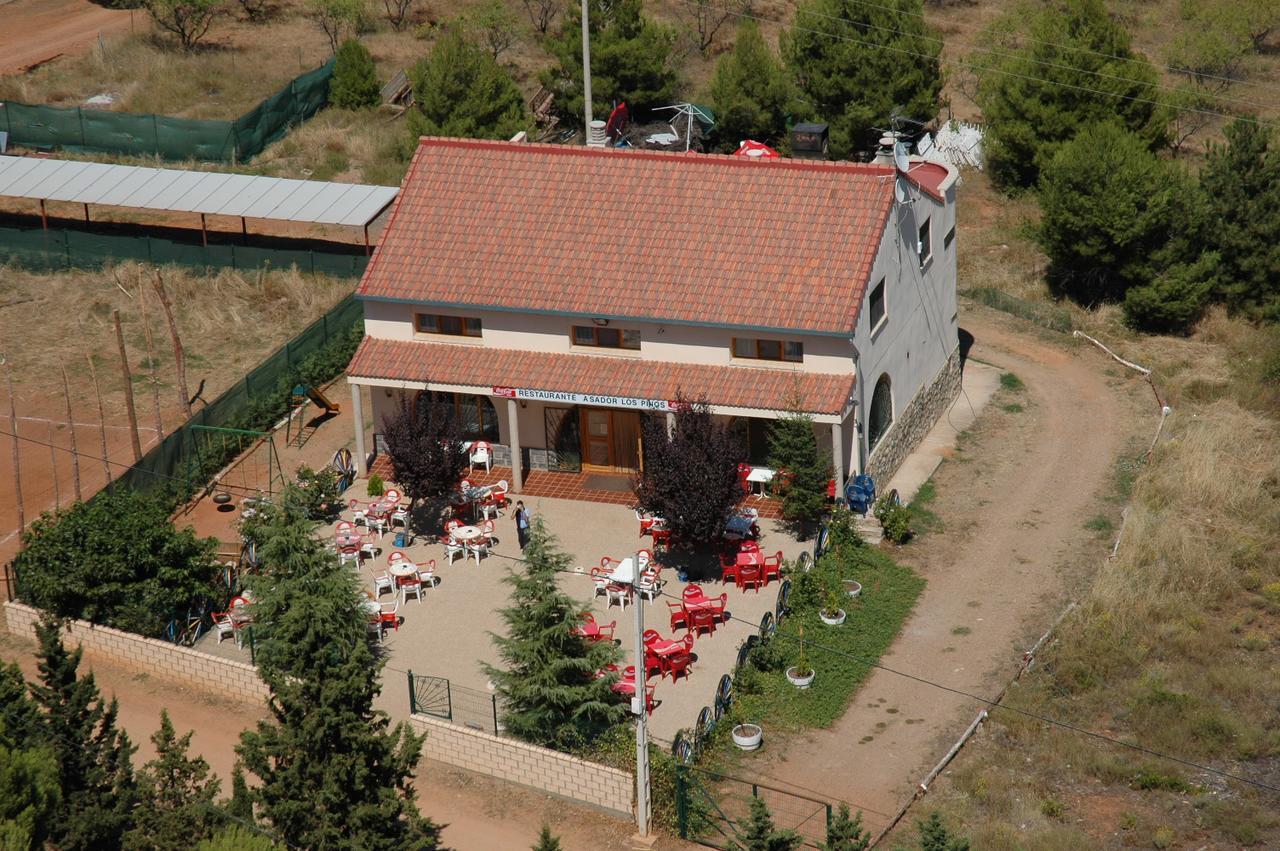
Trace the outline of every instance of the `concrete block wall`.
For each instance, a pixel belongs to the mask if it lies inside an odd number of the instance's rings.
[[[177,684],[206,690],[223,696],[255,703],[264,703],[270,692],[253,665],[209,655],[193,649],[99,625],[73,619],[67,621],[64,628],[64,642],[68,647],[83,646],[86,658],[98,657],[145,670],[148,674]],[[38,609],[16,602],[5,602],[4,607],[9,633],[36,640],[35,626],[40,616]]]
[[[635,781],[631,773],[584,760],[559,752],[462,726],[421,714],[413,714],[408,721],[418,732],[427,734],[422,753],[424,757],[593,806],[627,819],[633,818],[632,805]]]
[[[878,494],[882,494],[886,484],[911,452],[917,448],[934,425],[943,415],[960,392],[961,384],[960,356],[958,348],[952,352],[945,365],[928,386],[922,388],[895,420],[888,431],[881,439],[868,460],[867,471],[875,480]]]

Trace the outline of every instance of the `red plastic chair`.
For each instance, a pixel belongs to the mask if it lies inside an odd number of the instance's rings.
[[[703,599],[705,598],[705,593],[699,584],[691,584],[686,586],[682,593],[682,597],[684,601],[689,601]]]
[[[688,637],[691,638],[704,632],[714,634],[718,620],[717,612],[710,609],[697,609],[688,613]]]
[[[722,584],[726,582],[733,581],[737,584],[738,567],[736,558],[736,554],[722,553],[720,557],[722,572]]]
[[[661,635],[655,629],[646,629],[642,635],[642,643],[647,647],[657,641],[663,640]]]
[[[659,528],[655,526],[650,529],[654,548],[661,546],[669,549],[671,542],[671,530],[666,528]]]
[[[681,604],[671,601],[665,601],[670,611],[670,628],[673,632],[678,629],[687,629],[687,613]]]
[[[740,486],[745,493],[750,491],[750,484],[748,478],[752,470],[751,466],[745,463],[740,463],[737,468],[738,477]]]
[[[692,653],[682,652],[667,658],[665,675],[670,675],[673,683],[680,677],[688,678],[691,672],[690,667],[693,661]]]
[[[757,594],[760,588],[764,583],[762,569],[760,566],[752,565],[740,565],[738,570],[737,585],[738,589],[744,589],[750,585]]]
[[[772,579],[781,580],[781,573],[783,557],[783,553],[779,551],[772,556],[765,557],[763,564],[763,579],[766,584]]]

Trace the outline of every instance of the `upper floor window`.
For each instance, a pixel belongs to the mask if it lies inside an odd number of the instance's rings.
[[[886,303],[886,282],[883,278],[871,292],[869,303],[869,316],[870,328],[873,332],[885,321],[887,312]]]
[[[429,314],[415,314],[414,319],[416,332],[454,336],[477,337],[482,337],[482,327],[481,320],[476,318]]]
[[[929,261],[932,253],[930,220],[926,219],[919,227],[917,248],[919,257],[919,262],[922,269]]]
[[[795,341],[782,341],[746,338],[734,338],[732,350],[734,357],[780,361],[797,362],[803,362],[803,344]]]
[[[572,341],[574,345],[618,349],[639,350],[641,346],[640,332],[638,330],[591,326],[572,326]]]
[[[954,225],[947,231],[944,237],[944,249],[949,248],[955,239],[956,229]]]

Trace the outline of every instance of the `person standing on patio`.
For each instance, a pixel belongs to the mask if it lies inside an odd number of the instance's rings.
[[[524,505],[523,501],[517,501],[514,516],[517,529],[517,535],[520,548],[523,551],[529,539],[529,532],[530,522],[528,512]]]

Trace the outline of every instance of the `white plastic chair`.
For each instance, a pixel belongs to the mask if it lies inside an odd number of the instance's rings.
[[[434,559],[429,561],[417,564],[419,581],[422,583],[423,588],[434,587],[439,584],[439,578],[435,576],[434,570],[436,565]]]
[[[469,462],[471,467],[482,464],[488,473],[491,469],[491,452],[489,444],[484,441],[476,441],[471,448],[469,458]]]
[[[355,545],[339,548],[339,554],[340,566],[352,562],[359,563],[362,552],[362,545]]]
[[[448,559],[451,566],[460,554],[465,561],[467,550],[466,546],[456,539],[451,538],[445,545],[445,555]]]
[[[373,581],[375,597],[380,597],[383,591],[390,591],[394,593],[395,587],[395,582],[393,577],[388,573],[384,572],[381,576],[375,576]]]
[[[241,644],[233,622],[228,613],[220,613],[213,617],[213,621],[214,627],[217,631],[219,644],[226,638],[230,637],[236,640],[237,648]]]
[[[361,505],[357,499],[351,499],[349,503],[348,507],[353,516],[352,525],[361,525],[365,524],[366,516],[366,507]]]
[[[403,580],[400,587],[401,593],[401,602],[406,603],[411,594],[418,602],[422,603],[422,598],[423,586],[420,580],[414,579]]]
[[[489,539],[481,538],[466,545],[467,550],[475,556],[477,565],[480,564],[482,555],[487,557],[490,553],[491,543]]]
[[[606,585],[607,609],[612,607],[616,602],[624,611],[626,606],[630,601],[630,597],[627,587],[613,584]]]

